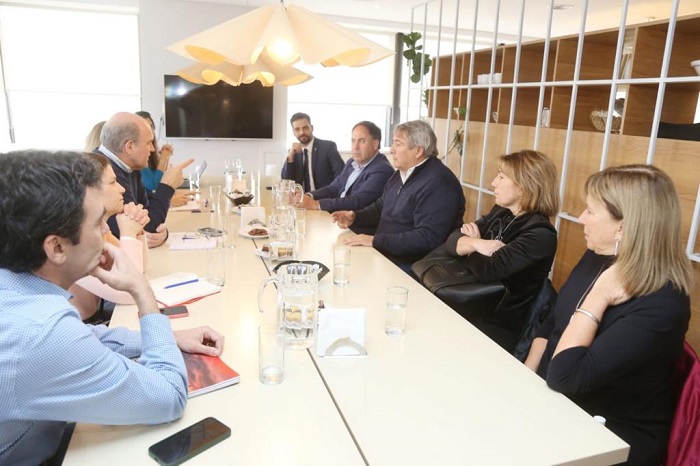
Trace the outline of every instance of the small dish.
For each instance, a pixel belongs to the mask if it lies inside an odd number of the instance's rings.
[[[244,230],[239,231],[239,235],[245,238],[252,239],[261,239],[268,238],[269,234],[267,229],[258,227],[259,228],[251,228]],[[251,234],[251,232],[255,232],[255,230],[259,230],[260,234]]]
[[[262,248],[266,247],[270,247],[268,246],[263,246],[255,249],[255,254],[263,258],[269,258],[270,256],[270,251],[268,250],[266,251]]]
[[[226,197],[236,206],[244,205],[249,203],[254,197],[254,195],[248,192],[246,193],[233,192],[231,193],[225,193]]]

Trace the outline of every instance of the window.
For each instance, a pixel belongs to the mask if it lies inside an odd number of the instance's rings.
[[[300,64],[293,65],[315,77],[305,83],[288,88],[287,120],[296,112],[305,112],[311,117],[315,136],[336,142],[340,151],[349,151],[351,147],[351,129],[357,123],[364,120],[371,121],[382,129],[382,146],[389,146],[391,142],[386,140],[392,102],[393,58],[389,57],[364,67],[339,67],[325,68],[320,65],[311,66]],[[395,48],[393,34],[361,34],[365,37],[389,49]],[[289,124],[287,130],[287,142],[296,141]]]
[[[10,138],[8,130],[0,133],[0,151],[30,148],[61,149],[82,149],[86,136],[94,124],[121,110],[134,111],[140,109],[140,79],[138,37],[138,19],[135,13],[122,13],[5,5],[0,5],[0,42],[6,99],[0,97],[0,128],[8,128],[11,123],[14,133],[14,143]]]

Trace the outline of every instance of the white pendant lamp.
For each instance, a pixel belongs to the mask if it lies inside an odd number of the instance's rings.
[[[274,83],[290,82],[297,84],[310,78],[302,79],[297,69],[295,77],[279,78],[283,71],[278,68],[271,71],[273,62],[278,66],[288,66],[300,60],[307,64],[321,64],[325,66],[363,66],[390,56],[393,52],[302,7],[293,5],[286,6],[281,2],[277,5],[265,6],[194,35],[169,46],[168,50],[196,61],[202,65],[208,65],[207,69],[219,71],[230,77],[228,72],[215,68],[222,65],[226,69],[239,64],[243,66],[256,65],[261,61],[266,69],[275,75]],[[259,71],[259,77],[263,77],[266,71]],[[211,74],[210,79],[217,75]]]

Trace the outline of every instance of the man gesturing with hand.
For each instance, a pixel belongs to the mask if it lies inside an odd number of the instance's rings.
[[[169,423],[181,416],[187,401],[187,376],[180,349],[214,355],[221,354],[223,337],[209,328],[194,329],[173,334],[167,317],[161,315],[151,289],[145,278],[119,249],[103,242],[105,208],[101,188],[101,170],[95,161],[83,154],[36,152],[0,153],[0,185],[16,187],[0,197],[0,305],[0,464],[39,464],[52,456],[58,447],[67,421],[107,424]],[[141,332],[83,324],[77,311],[68,301],[70,294],[66,291],[71,284],[89,273],[117,289],[131,293],[138,308]]]

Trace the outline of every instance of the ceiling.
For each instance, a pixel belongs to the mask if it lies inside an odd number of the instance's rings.
[[[423,23],[427,22],[426,31],[436,37],[440,20],[440,0],[380,0],[286,0],[285,3],[303,6],[317,13],[332,17],[335,21],[368,29],[382,29],[405,32],[410,30],[413,15],[414,30],[423,31]],[[511,42],[517,39],[522,4],[521,0],[480,0],[478,7],[477,30],[482,41],[493,37],[498,12],[498,26],[499,42]],[[452,37],[459,3],[459,21],[458,28],[462,37],[468,41],[471,37],[477,0],[442,0],[442,37]],[[585,30],[589,31],[619,27],[623,0],[589,0]],[[670,18],[673,0],[629,0],[626,24],[635,24],[650,21]],[[523,33],[524,39],[541,38],[546,36],[550,0],[522,0],[526,3],[524,19]],[[584,5],[584,0],[554,0],[554,4],[570,4],[572,9],[553,12],[551,37],[579,33]],[[277,2],[274,0],[192,0],[213,3],[221,3],[255,8]],[[678,16],[700,13],[700,0],[679,0]]]

